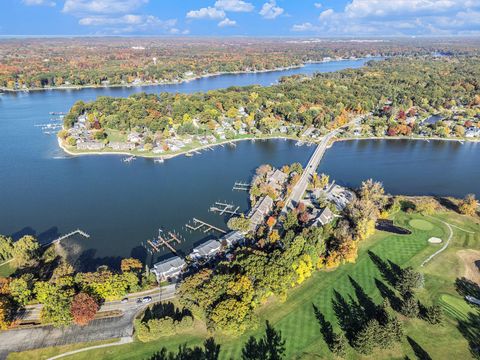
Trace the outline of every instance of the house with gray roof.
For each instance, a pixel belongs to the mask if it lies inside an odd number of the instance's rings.
[[[219,253],[221,249],[221,244],[219,241],[215,240],[208,240],[208,241],[194,248],[191,254],[189,255],[194,259],[199,259],[212,257]]]
[[[271,211],[273,207],[273,200],[269,196],[265,196],[260,199],[257,203],[250,211],[247,216],[250,221],[250,227],[249,231],[256,231],[259,225],[263,223],[266,217]]]
[[[136,144],[124,142],[110,142],[108,146],[114,150],[119,151],[130,151],[134,149]]]
[[[311,226],[324,226],[329,223],[333,221],[335,217],[335,214],[327,207],[324,208],[316,212],[314,215],[315,216],[311,224]]]
[[[80,142],[76,145],[78,150],[100,150],[104,149],[105,145],[104,143],[92,141],[83,141],[85,142]]]
[[[241,242],[245,239],[244,235],[241,232],[237,231],[231,231],[220,238],[219,241],[221,242],[225,241],[227,246],[230,247],[237,244]]]
[[[176,256],[157,263],[153,265],[152,271],[156,276],[158,282],[169,280],[173,280],[177,279],[183,270],[186,266],[186,262],[181,258]]]

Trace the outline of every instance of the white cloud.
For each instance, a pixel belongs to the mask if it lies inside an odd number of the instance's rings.
[[[66,0],[62,12],[69,13],[76,15],[85,14],[109,14],[128,13],[149,2],[146,0]]]
[[[327,9],[320,14],[318,26],[320,31],[326,34],[355,36],[370,35],[388,35],[392,36],[409,35],[447,35],[480,33],[480,0],[397,0],[393,1],[381,0],[350,0],[343,10],[335,11],[331,9]],[[296,27],[292,27],[291,31],[300,31],[302,23]],[[312,32],[313,30],[318,25],[312,24]]]
[[[324,20],[330,17],[334,14],[334,10],[332,9],[328,9],[324,11],[320,14],[319,18],[320,20]]]
[[[298,32],[316,32],[320,30],[320,27],[312,24],[310,22],[306,22],[301,24],[296,24],[292,26],[291,31]]]
[[[318,9],[322,8],[322,4],[320,3],[314,3],[314,7]]]
[[[271,0],[263,4],[262,8],[259,13],[260,15],[266,19],[274,19],[284,13],[284,9],[278,6],[277,5],[275,0]]]
[[[202,8],[198,10],[192,10],[187,13],[186,17],[190,19],[223,19],[226,15],[224,10],[218,9],[214,7],[208,7],[206,8]]]
[[[234,26],[236,25],[236,21],[232,20],[228,19],[230,18],[226,18],[219,22],[218,25],[220,27],[225,27]]]
[[[53,1],[47,0],[22,0],[22,3],[28,6],[48,6],[52,7],[56,5],[57,4]]]
[[[251,3],[240,0],[217,0],[215,3],[215,8],[223,10],[229,12],[250,12],[254,10],[254,6]]]
[[[448,12],[467,8],[471,7],[480,6],[480,1],[476,0],[398,0],[394,1],[376,0],[352,0],[345,8],[345,12],[348,16],[355,17],[367,17],[371,16],[380,17],[396,15],[408,16],[410,14],[414,14],[418,16],[421,14],[425,14],[429,16],[444,12]]]
[[[172,30],[177,23],[177,19],[161,20],[157,17],[150,15],[138,15],[128,14],[118,17],[98,16],[84,17],[79,20],[79,25],[90,26],[104,26],[127,25],[135,27],[135,30],[162,29],[163,30]]]

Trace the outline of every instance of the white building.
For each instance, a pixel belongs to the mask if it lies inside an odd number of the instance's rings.
[[[174,280],[178,278],[178,277],[186,266],[186,262],[181,258],[175,255],[175,257],[167,259],[158,263],[154,264],[153,267],[152,272],[155,273],[158,282],[169,280]]]

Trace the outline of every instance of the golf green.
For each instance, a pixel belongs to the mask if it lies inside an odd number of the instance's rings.
[[[434,227],[435,226],[431,223],[425,220],[419,219],[413,219],[409,221],[409,225],[414,228],[420,230],[425,231],[432,230]]]

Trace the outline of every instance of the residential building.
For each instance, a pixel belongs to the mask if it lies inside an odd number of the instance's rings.
[[[84,142],[80,142],[76,145],[78,150],[100,150],[104,149],[105,145],[104,143],[91,141],[86,141]]]
[[[324,208],[320,210],[316,210],[313,214],[314,218],[311,224],[313,226],[324,226],[334,220],[335,216],[331,210],[327,207]]]
[[[220,238],[219,241],[221,242],[225,241],[227,246],[230,247],[237,244],[242,242],[245,239],[243,234],[241,232],[237,231],[232,231],[228,233]]]
[[[169,280],[173,280],[177,279],[183,270],[186,266],[186,262],[181,258],[176,256],[157,263],[153,265],[152,273],[155,273],[158,282]]]
[[[273,207],[273,200],[269,196],[265,196],[260,199],[257,203],[249,212],[247,216],[250,221],[250,227],[249,231],[254,231],[264,222],[265,218],[271,211]]]
[[[208,240],[208,241],[194,248],[190,256],[194,259],[209,258],[214,256],[220,252],[221,248],[221,244],[219,241],[215,240]]]

